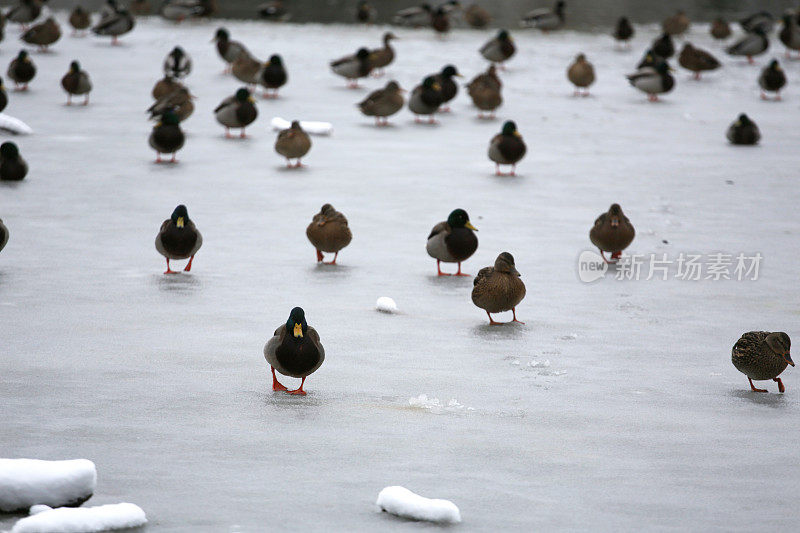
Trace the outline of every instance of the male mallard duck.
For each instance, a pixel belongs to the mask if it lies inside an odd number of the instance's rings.
[[[713,38],[717,40],[723,40],[728,38],[732,34],[730,27],[728,23],[724,18],[718,18],[713,20],[710,27],[710,33]]]
[[[100,21],[102,22],[107,20],[111,17],[116,15],[121,9],[116,0],[106,0],[105,4],[99,11]]]
[[[678,10],[674,15],[667,18],[662,21],[662,29],[665,34],[672,35],[680,35],[684,33],[689,29],[690,23],[689,17],[682,11]]]
[[[745,32],[750,33],[759,30],[768,35],[772,31],[774,24],[774,18],[771,13],[763,10],[758,12],[754,13],[739,21],[742,28]]]
[[[628,18],[623,16],[618,19],[613,35],[616,42],[628,45],[635,33],[634,29]]]
[[[15,143],[8,141],[0,144],[0,180],[7,181],[20,181],[26,177],[28,170],[28,166],[26,162],[19,153],[19,149]]]
[[[285,22],[292,17],[285,7],[282,1],[278,0],[275,0],[261,5],[256,9],[261,18],[269,21],[278,22]]]
[[[131,31],[135,25],[134,17],[125,9],[122,9],[101,21],[91,30],[97,35],[104,36],[112,36],[112,45],[118,45],[118,37]]]
[[[187,208],[183,205],[178,205],[174,210],[170,218],[163,222],[155,240],[155,246],[158,252],[167,259],[167,269],[163,274],[176,274],[170,268],[170,260],[181,260],[189,258],[189,261],[184,269],[185,273],[191,271],[192,262],[195,255],[202,245],[203,240],[193,221],[189,218]]]
[[[795,366],[790,354],[790,338],[785,332],[779,332],[752,331],[743,334],[732,348],[732,363],[737,369],[748,377],[752,392],[769,392],[765,389],[759,389],[754,386],[753,380],[772,380],[778,383],[779,392],[785,392],[785,388],[781,380],[778,376],[786,369],[787,365]]]
[[[243,87],[237,90],[237,92],[232,96],[225,98],[214,110],[216,120],[225,127],[225,138],[231,138],[230,129],[232,128],[236,129],[241,128],[240,138],[246,138],[245,128],[256,120],[258,113],[254,100],[249,90]]]
[[[786,47],[786,57],[791,58],[790,50],[795,50],[800,51],[800,26],[792,16],[788,14],[784,14],[782,19],[783,25],[778,37]]]
[[[362,78],[368,76],[373,68],[373,64],[370,60],[370,52],[365,48],[360,48],[356,54],[343,57],[330,63],[332,70],[337,74],[347,79],[349,88],[358,88],[358,78]]]
[[[775,100],[781,100],[780,91],[785,85],[787,80],[784,71],[777,60],[773,59],[766,68],[763,69],[758,80],[759,85],[761,88],[761,98],[765,100],[768,99],[766,92],[775,92],[776,94]]]
[[[298,168],[302,167],[301,158],[305,156],[309,151],[311,147],[311,140],[308,134],[302,128],[299,121],[295,120],[291,124],[290,128],[282,130],[278,134],[275,145],[275,151],[287,159],[287,168]],[[291,164],[291,159],[297,159],[295,166]]]
[[[61,81],[61,85],[68,94],[68,100],[67,105],[71,105],[71,99],[73,95],[77,96],[84,95],[84,106],[88,105],[89,99],[89,94],[92,89],[92,85],[89,77],[87,73],[81,69],[80,64],[76,61],[72,61],[68,72],[63,77]]]
[[[24,91],[28,89],[28,84],[34,77],[36,73],[36,68],[29,56],[27,50],[21,50],[18,54],[16,58],[11,61],[7,73],[8,77],[15,82],[15,90]]]
[[[273,380],[273,391],[285,391],[290,394],[297,395],[306,395],[303,386],[306,378],[320,367],[325,358],[325,351],[320,341],[319,335],[315,329],[307,324],[304,311],[301,307],[294,307],[291,312],[287,321],[276,329],[274,335],[266,344],[264,348],[264,355],[271,368]],[[276,370],[283,375],[302,379],[300,387],[291,391],[278,382],[275,374]]]
[[[675,52],[674,44],[672,38],[669,34],[665,33],[652,42],[651,50],[658,56],[664,59],[667,59],[673,56]]]
[[[9,237],[9,232],[7,228],[3,223],[2,219],[0,219],[0,252],[4,248],[8,241]]]
[[[264,94],[264,98],[278,98],[278,89],[284,85],[288,79],[288,75],[280,55],[274,54],[264,66],[259,76],[259,82],[266,90]]]
[[[458,263],[458,270],[455,276],[469,276],[461,271],[461,264],[474,254],[478,246],[478,240],[474,233],[477,229],[471,224],[467,212],[462,209],[455,209],[450,214],[447,220],[436,224],[432,229],[428,237],[426,247],[427,254],[437,260],[437,276],[443,276],[452,275],[441,271],[440,262],[451,263]]]
[[[496,175],[501,176],[500,165],[511,165],[511,170],[508,175],[515,176],[515,169],[516,165],[524,156],[526,152],[526,146],[522,137],[513,121],[506,121],[500,133],[496,135],[491,139],[488,151],[488,156],[492,161],[496,163]]]
[[[449,14],[442,7],[438,7],[433,13],[431,17],[431,26],[435,31],[440,36],[449,32],[450,28]]]
[[[467,86],[468,93],[472,100],[474,105],[479,109],[478,118],[494,118],[496,109],[501,105],[503,100],[501,93],[502,84],[496,73],[495,65],[490,65],[489,69],[484,73],[480,74],[473,79]],[[484,110],[489,112],[488,117],[484,117]]]
[[[753,56],[763,54],[769,47],[769,41],[764,31],[757,27],[752,33],[748,33],[740,40],[725,50],[729,55],[740,56],[746,56],[750,64],[754,64]]]
[[[130,4],[130,10],[133,14],[137,16],[141,16],[150,15],[152,11],[151,5],[149,0],[133,0]]]
[[[48,47],[60,39],[61,35],[61,30],[59,25],[53,17],[48,17],[46,20],[33,26],[24,33],[20,38],[27,43],[39,46],[40,51],[46,51]]]
[[[492,18],[489,12],[482,7],[476,4],[470,4],[464,11],[464,19],[469,26],[473,28],[480,29],[487,27],[491,22]]]
[[[185,20],[196,18],[202,16],[204,9],[202,0],[165,0],[159,9],[159,15],[165,19],[170,21],[179,23]]]
[[[629,220],[624,214],[619,204],[616,203],[611,205],[608,211],[600,215],[596,220],[589,234],[591,242],[599,249],[603,259],[607,264],[610,261],[605,258],[604,252],[611,252],[611,260],[618,260],[621,256],[621,252],[630,245],[635,236],[635,229]]]
[[[693,72],[694,79],[699,80],[701,76],[701,71],[708,71],[717,69],[721,66],[720,62],[712,55],[708,52],[702,49],[696,48],[687,42],[681,51],[678,60],[679,64],[684,68]]]
[[[84,31],[91,26],[91,20],[89,12],[79,5],[74,8],[70,14],[68,21],[73,29],[73,34]]]
[[[726,136],[729,141],[733,144],[740,145],[754,145],[758,143],[761,137],[760,132],[756,124],[745,114],[740,114],[737,120],[728,128]]]
[[[441,104],[443,105],[454,99],[458,91],[458,86],[452,78],[455,76],[460,78],[462,76],[453,65],[446,65],[440,73],[432,75],[436,83],[440,86],[440,90],[442,98]],[[446,105],[440,109],[440,112],[450,112],[450,107]]]
[[[656,54],[652,49],[648,49],[645,53],[642,59],[638,64],[636,68],[641,69],[645,67],[655,67],[659,63],[666,60]]]
[[[7,11],[5,15],[8,20],[15,23],[19,23],[23,29],[27,29],[27,24],[37,19],[42,11],[43,3],[41,0],[20,0],[18,4]]]
[[[574,96],[589,96],[589,86],[593,84],[595,80],[595,75],[593,66],[582,53],[577,56],[575,60],[570,66],[567,71],[567,76],[569,80],[575,87]]]
[[[427,76],[422,83],[413,90],[408,101],[408,107],[415,115],[415,122],[421,122],[420,115],[429,115],[428,124],[436,124],[434,114],[438,111],[443,99],[441,88],[433,76]]]
[[[513,56],[516,51],[516,47],[508,31],[503,29],[499,31],[495,37],[484,44],[479,51],[484,58],[494,63],[502,64]]]
[[[384,46],[381,48],[374,49],[369,52],[369,60],[374,70],[372,75],[379,76],[383,74],[383,69],[390,64],[391,64],[395,57],[394,49],[390,46],[390,41],[398,38],[391,32],[386,32],[383,36],[383,40]]]
[[[542,8],[536,9],[531,11],[522,18],[521,25],[522,27],[542,29],[545,32],[558,29],[564,25],[565,19],[564,9],[566,4],[563,0],[558,0],[553,10]]]
[[[649,101],[654,102],[659,100],[658,95],[671,91],[675,84],[675,80],[670,73],[671,69],[666,61],[660,60],[655,67],[646,66],[639,69],[634,73],[626,76],[632,86],[646,93]]]
[[[157,100],[185,86],[182,83],[169,76],[166,76],[157,82],[152,89],[152,97]]]
[[[192,61],[188,54],[179,46],[176,46],[166,57],[163,64],[163,69],[165,76],[180,79],[189,75],[192,69]]]
[[[226,72],[230,72],[231,66],[241,54],[250,55],[247,49],[239,42],[230,39],[229,32],[224,28],[219,28],[216,32],[213,42],[215,42],[219,56],[227,63]]]
[[[179,125],[180,121],[174,110],[166,110],[161,116],[160,120],[154,127],[149,137],[149,144],[157,153],[156,163],[162,163],[161,154],[173,154],[170,163],[176,163],[176,152],[183,147],[185,140],[185,136]]]
[[[232,64],[231,67],[232,74],[240,81],[249,85],[255,86],[258,82],[259,75],[263,66],[262,62],[252,56],[248,53],[241,53]]]
[[[401,110],[405,102],[405,100],[402,94],[404,92],[397,83],[396,81],[390,81],[383,89],[379,89],[371,93],[361,102],[358,105],[362,113],[367,116],[375,116],[377,126],[388,125],[388,117],[396,113]]]
[[[396,13],[393,18],[393,23],[401,26],[418,27],[426,26],[430,24],[433,11],[431,5],[427,3],[420,4],[422,5],[406,8],[401,10]]]
[[[8,96],[5,89],[2,78],[0,78],[0,113],[7,107],[8,103]]]
[[[357,22],[364,24],[371,24],[374,20],[377,15],[377,11],[365,0],[359,0],[356,8],[355,17]]]
[[[306,235],[316,250],[317,262],[324,262],[323,252],[335,254],[333,260],[327,264],[335,265],[338,257],[338,252],[348,245],[352,239],[352,234],[348,226],[348,222],[345,216],[334,209],[332,205],[325,203],[318,214],[314,215],[312,221],[306,229]]]
[[[147,112],[150,113],[150,118],[154,119],[163,115],[166,111],[171,110],[175,113],[181,123],[188,118],[193,112],[195,108],[193,101],[194,97],[186,87],[182,86],[177,88],[172,92],[165,95],[158,99],[153,105],[148,108]]]
[[[496,325],[501,324],[492,320],[491,313],[498,313],[512,310],[513,322],[524,323],[516,319],[515,308],[524,298],[526,294],[526,287],[520,278],[521,274],[516,270],[513,256],[506,251],[498,255],[493,267],[485,267],[480,270],[475,278],[471,297],[473,302],[476,306],[485,310],[490,320],[490,325]]]

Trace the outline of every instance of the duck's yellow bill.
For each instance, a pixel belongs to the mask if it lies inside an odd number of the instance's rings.
[[[176,224],[178,228],[183,228],[184,226],[184,218],[182,217],[178,217],[177,222]]]
[[[476,231],[478,231],[478,229],[472,225],[470,221],[467,221],[464,227]]]
[[[293,334],[295,338],[301,338],[303,337],[302,326],[301,324],[296,323],[293,330]]]

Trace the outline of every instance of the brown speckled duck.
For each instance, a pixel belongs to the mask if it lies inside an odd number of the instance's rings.
[[[299,121],[296,120],[291,123],[291,127],[280,131],[277,137],[275,145],[275,151],[279,154],[287,159],[287,168],[298,168],[303,167],[301,160],[310,150],[312,142],[309,136],[302,128]],[[296,159],[296,164],[292,165],[291,159]]]
[[[484,73],[477,75],[467,86],[467,91],[474,104],[478,109],[478,118],[481,119],[485,118],[490,119],[494,119],[496,109],[502,105],[503,100],[501,91],[502,87],[502,83],[496,73],[496,69],[495,65],[490,65],[489,69]],[[488,116],[484,116],[484,112],[488,112]]]
[[[376,121],[376,126],[388,126],[388,117],[400,111],[405,103],[405,100],[402,93],[404,92],[397,83],[396,81],[390,81],[383,89],[379,89],[371,93],[361,102],[358,105],[362,113],[367,116],[374,116]]]
[[[458,263],[458,270],[455,276],[469,276],[461,271],[461,263],[473,255],[478,248],[478,240],[474,232],[478,230],[471,224],[467,212],[462,209],[456,209],[449,214],[447,220],[436,224],[432,229],[427,239],[426,248],[427,254],[437,260],[437,276],[448,276],[452,274],[441,272],[440,262],[451,263]]]
[[[679,55],[678,60],[679,64],[684,68],[693,72],[694,79],[699,80],[701,77],[701,72],[715,70],[721,66],[720,62],[712,55],[706,51],[695,47],[689,43],[685,44]]]
[[[680,35],[684,33],[689,29],[690,23],[689,18],[683,11],[679,10],[673,16],[669,17],[662,21],[662,28],[664,33],[671,35]]]
[[[500,165],[511,165],[511,171],[506,175],[515,176],[515,169],[516,165],[524,156],[526,152],[526,146],[522,137],[513,121],[506,121],[503,126],[502,131],[491,139],[488,152],[488,156],[496,165],[496,175],[500,176],[504,175],[500,170]]]
[[[157,100],[181,88],[185,88],[183,84],[177,80],[169,76],[165,76],[155,84],[152,90],[152,97]]]
[[[464,9],[463,16],[465,21],[470,27],[479,29],[484,28],[489,25],[492,19],[491,14],[484,8],[476,4],[471,4]]]
[[[523,299],[526,294],[526,289],[515,266],[514,258],[509,252],[499,254],[493,267],[486,267],[480,270],[475,278],[471,297],[474,304],[487,312],[491,325],[501,324],[492,319],[491,314],[511,310],[513,314],[513,322],[524,323],[516,319],[515,308]]]
[[[260,61],[249,54],[249,53],[245,52],[240,54],[237,58],[231,65],[231,72],[237,79],[251,86],[255,86],[259,81],[258,76],[262,69],[263,65]]]
[[[575,87],[574,96],[589,96],[589,87],[594,83],[595,79],[594,67],[586,58],[584,54],[580,53],[569,67],[567,71],[567,76],[569,80]]]
[[[63,77],[61,81],[62,88],[68,93],[68,98],[67,105],[71,105],[71,100],[72,96],[77,96],[84,95],[84,100],[83,105],[86,106],[89,102],[89,94],[92,89],[92,85],[88,74],[82,70],[78,61],[72,61],[68,72]]]
[[[790,354],[790,338],[786,333],[780,332],[751,331],[743,334],[732,348],[732,363],[737,369],[748,377],[752,392],[769,392],[765,389],[759,389],[754,386],[753,380],[772,380],[778,383],[779,392],[785,392],[785,388],[781,380],[778,376],[786,369],[787,365],[795,366]]]
[[[82,6],[79,5],[74,8],[70,14],[68,21],[73,30],[73,34],[82,33],[89,28],[91,24],[91,20],[89,12],[85,10]]]
[[[195,108],[193,101],[194,97],[186,87],[181,87],[165,95],[158,99],[153,105],[148,108],[147,112],[150,113],[150,118],[153,119],[162,115],[168,110],[173,110],[176,114],[180,122],[182,122],[192,115]]]
[[[46,51],[48,47],[60,39],[61,35],[61,30],[59,25],[53,17],[48,17],[46,20],[33,26],[24,33],[20,38],[28,44],[37,45],[41,51]]]
[[[620,258],[622,250],[628,247],[635,237],[635,229],[629,220],[624,214],[619,204],[616,203],[611,205],[608,211],[600,215],[596,220],[589,234],[591,242],[599,249],[604,261],[609,262],[605,257],[604,252],[610,252],[612,261]]]
[[[307,324],[304,311],[301,307],[294,307],[291,312],[287,322],[276,329],[273,336],[266,344],[264,348],[264,355],[271,368],[273,380],[272,391],[283,391],[295,395],[307,395],[303,388],[305,379],[322,365],[325,358],[325,351],[320,341],[319,335],[315,329]],[[284,375],[302,379],[300,387],[295,390],[289,390],[276,379],[275,370]]]
[[[391,32],[386,32],[383,36],[383,42],[384,46],[381,48],[374,49],[369,52],[369,61],[373,69],[372,74],[374,76],[382,76],[384,68],[393,62],[395,55],[394,49],[390,46],[390,41],[399,38]]]
[[[178,205],[174,210],[170,218],[163,222],[155,240],[155,246],[158,252],[167,259],[167,269],[163,274],[176,274],[170,268],[170,259],[175,260],[190,259],[183,271],[189,272],[195,255],[202,245],[203,240],[193,221],[189,219],[187,208],[183,205]]]
[[[348,226],[347,218],[341,213],[335,210],[332,205],[325,203],[319,213],[315,214],[311,222],[306,229],[306,235],[316,250],[317,262],[324,262],[323,252],[335,254],[333,260],[326,264],[335,265],[339,252],[351,242],[352,234]]]
[[[729,25],[727,21],[721,18],[716,18],[718,19],[713,20],[710,26],[709,30],[712,37],[717,40],[723,40],[729,38],[732,32]]]

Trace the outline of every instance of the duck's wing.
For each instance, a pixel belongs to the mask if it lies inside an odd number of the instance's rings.
[[[235,102],[235,96],[231,96],[226,98],[215,108],[213,112],[216,113]]]
[[[436,235],[444,232],[448,232],[449,227],[447,221],[442,221],[434,226],[429,234],[428,239],[430,239]]]
[[[597,229],[601,227],[605,224],[607,216],[607,213],[602,213],[595,221],[594,225]]]
[[[485,267],[480,270],[473,281],[473,286],[477,286],[481,283],[489,278],[494,272],[494,267]]]
[[[306,334],[313,343],[318,349],[320,361],[317,365],[317,369],[321,365],[324,360],[325,356],[325,351],[320,341],[320,337],[317,331],[313,327],[309,326],[307,330]]]

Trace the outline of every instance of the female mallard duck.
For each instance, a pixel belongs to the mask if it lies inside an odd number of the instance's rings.
[[[288,79],[288,75],[280,55],[275,54],[271,56],[269,60],[264,66],[259,76],[259,82],[266,90],[264,94],[264,98],[277,98],[279,88],[286,84]]]
[[[420,4],[422,5],[406,8],[401,10],[396,13],[393,18],[393,23],[397,25],[411,27],[422,27],[430,25],[431,19],[433,12],[431,5],[427,3]]]
[[[8,242],[9,236],[9,232],[7,228],[3,223],[2,219],[0,219],[0,250],[1,252]]]
[[[658,95],[671,91],[675,84],[675,80],[670,73],[671,69],[665,61],[661,60],[654,67],[646,66],[639,69],[634,73],[626,76],[632,86],[646,93],[649,101],[654,102],[659,100]]]
[[[338,252],[348,245],[352,239],[352,234],[348,226],[348,222],[345,216],[334,209],[332,205],[325,203],[318,214],[314,215],[312,221],[306,229],[306,235],[316,250],[317,262],[324,262],[323,252],[335,254],[333,260],[327,264],[335,265],[338,257]]]
[[[769,47],[769,41],[764,31],[757,27],[752,33],[748,33],[744,37],[734,44],[726,49],[727,54],[735,56],[746,56],[749,63],[754,64],[753,56],[763,54]]]
[[[166,0],[161,6],[158,13],[165,19],[170,21],[179,23],[185,20],[194,19],[204,16],[209,2],[202,0]]]
[[[672,57],[675,53],[674,43],[672,38],[669,34],[665,33],[652,42],[651,49],[653,53],[661,58],[666,59]]]
[[[375,116],[377,126],[384,126],[388,125],[388,117],[400,111],[405,103],[402,90],[396,81],[390,81],[383,89],[379,89],[369,94],[366,99],[358,104],[361,111],[365,116]]]
[[[180,46],[176,46],[166,57],[163,64],[163,69],[165,76],[180,79],[188,76],[192,69],[192,60]]]
[[[765,100],[768,99],[766,92],[772,92],[776,93],[776,100],[781,100],[780,91],[786,84],[786,77],[784,72],[777,60],[773,59],[766,68],[763,69],[758,80],[759,85],[761,88],[761,98]]]
[[[99,22],[92,30],[96,35],[103,36],[112,36],[112,45],[118,45],[118,37],[131,31],[135,25],[134,17],[125,8],[120,10]]]
[[[273,380],[273,391],[285,391],[290,394],[297,395],[307,395],[303,388],[305,379],[321,366],[326,355],[317,331],[306,323],[304,310],[296,306],[291,312],[286,323],[279,326],[275,331],[274,335],[266,344],[264,348],[264,355],[271,368]],[[302,379],[300,387],[291,391],[278,382],[275,374],[276,370],[283,375]]]
[[[236,129],[241,128],[240,138],[246,138],[245,128],[256,120],[258,113],[254,100],[249,90],[243,87],[237,90],[237,92],[232,96],[225,98],[214,110],[216,120],[225,127],[225,138],[231,138],[230,129],[232,128]]]
[[[299,121],[295,120],[291,124],[290,128],[280,131],[277,137],[275,145],[275,151],[287,159],[287,168],[298,168],[302,167],[301,158],[305,156],[309,151],[311,147],[311,140],[308,134],[302,128]],[[297,159],[295,166],[291,164],[291,159]]]
[[[330,65],[334,73],[347,79],[349,88],[358,88],[358,79],[368,76],[373,69],[373,65],[370,59],[370,52],[365,48],[360,48],[354,55],[350,55],[331,62]]]
[[[163,274],[176,274],[170,268],[170,260],[181,260],[189,258],[189,261],[184,269],[185,272],[189,272],[195,255],[202,245],[203,240],[193,221],[189,218],[187,208],[183,205],[178,205],[174,210],[170,218],[163,222],[155,240],[155,246],[158,252],[166,258],[167,269]]]
[[[428,124],[436,124],[434,114],[438,111],[443,99],[441,91],[441,87],[435,80],[434,76],[429,76],[424,79],[422,84],[416,87],[412,92],[409,98],[408,107],[415,115],[415,122],[422,122],[419,115],[429,115]]]
[[[567,71],[567,76],[569,80],[575,87],[574,96],[589,96],[589,86],[593,84],[595,80],[595,75],[593,66],[582,53],[577,56],[575,60],[570,66]]]
[[[247,49],[240,42],[232,40],[230,38],[229,32],[224,28],[219,28],[216,32],[215,36],[213,40],[216,44],[216,48],[219,55],[227,65],[226,68],[226,72],[230,72],[231,66],[241,54],[250,55]]]
[[[791,57],[790,50],[800,51],[800,26],[794,18],[789,14],[784,14],[782,18],[783,25],[779,35],[779,39],[787,47],[786,54],[787,59]]]
[[[516,319],[515,308],[524,298],[526,294],[526,287],[520,278],[521,274],[516,270],[513,256],[506,251],[498,255],[493,267],[485,267],[480,270],[475,278],[471,297],[473,302],[476,306],[485,310],[490,320],[490,325],[496,325],[500,324],[492,319],[491,314],[512,310],[513,322],[524,323]]]
[[[150,15],[152,11],[152,8],[149,0],[133,0],[130,4],[130,9],[133,14],[137,16],[141,16]]]
[[[437,35],[442,36],[450,31],[450,22],[448,14],[443,7],[440,6],[435,10],[431,16],[431,27],[433,28]]]
[[[24,33],[20,38],[26,43],[38,46],[40,51],[46,51],[48,47],[60,39],[61,35],[61,30],[59,25],[53,17],[48,17],[46,20],[33,26]]]
[[[443,112],[449,112],[450,110],[449,105],[445,105],[449,102],[454,99],[458,91],[458,87],[452,77],[462,77],[462,76],[453,65],[446,65],[440,73],[432,75],[436,83],[440,86],[440,90],[442,98],[442,102],[443,107],[438,111]]]
[[[624,214],[619,204],[616,203],[611,205],[608,211],[600,215],[596,220],[589,234],[591,242],[599,249],[603,259],[607,264],[610,261],[605,258],[604,252],[611,252],[611,260],[618,260],[621,256],[621,252],[630,245],[635,236],[635,229],[629,220]]]
[[[488,151],[488,155],[491,160],[496,163],[496,176],[506,175],[500,172],[500,165],[511,165],[511,170],[507,175],[515,176],[515,169],[516,165],[524,156],[526,152],[526,146],[513,121],[508,121],[504,123],[501,133],[497,134],[491,139]]]
[[[558,0],[553,10],[546,8],[535,9],[524,16],[521,22],[521,27],[532,28],[537,28],[546,32],[558,29],[564,25],[565,19],[564,9],[566,4],[563,0]]]
[[[274,0],[261,5],[256,9],[261,18],[269,21],[278,22],[283,22],[288,21],[291,17],[291,15],[286,8],[281,0]]]
[[[15,143],[8,141],[0,144],[0,180],[7,181],[21,181],[27,174],[28,170],[28,166],[26,162],[19,153],[19,149]]]
[[[8,96],[5,89],[2,78],[0,76],[0,113],[7,107],[8,103]]]
[[[377,15],[377,11],[365,0],[359,0],[357,5],[355,14],[355,18],[358,23],[367,24],[371,24],[374,20]]]
[[[482,56],[493,63],[497,63],[501,65],[515,54],[516,47],[508,31],[503,29],[499,31],[497,35],[482,46],[479,51]]]
[[[476,4],[470,4],[464,11],[463,15],[466,22],[471,28],[481,29],[487,27],[491,22],[492,18],[490,13],[482,7]]]
[[[263,65],[261,61],[252,56],[248,53],[241,53],[231,65],[231,71],[235,78],[244,83],[253,86],[257,84],[259,80],[259,75],[262,69]]]
[[[680,35],[686,32],[690,26],[690,19],[682,10],[678,10],[674,15],[667,18],[662,21],[662,29],[665,34],[672,35]]]
[[[154,127],[149,138],[149,144],[157,153],[156,163],[162,163],[161,154],[163,153],[172,155],[170,163],[176,163],[176,152],[183,147],[185,140],[185,136],[179,125],[180,121],[174,110],[168,108],[161,116],[160,120]]]
[[[713,38],[717,40],[723,40],[729,38],[732,32],[728,23],[724,18],[718,18],[713,20],[710,27],[710,33]]]
[[[759,389],[754,386],[753,380],[772,380],[778,383],[779,392],[785,392],[785,388],[781,380],[778,376],[786,369],[787,365],[795,366],[790,354],[790,338],[786,333],[780,332],[751,331],[743,334],[732,348],[732,363],[737,369],[748,377],[752,392],[769,392],[765,389]]]
[[[9,21],[20,24],[23,30],[27,29],[27,24],[37,19],[42,11],[43,3],[41,0],[21,0],[18,4],[7,11],[5,15]]]
[[[369,60],[372,66],[374,76],[379,76],[383,75],[383,70],[390,64],[391,64],[395,57],[394,49],[390,46],[390,41],[398,38],[391,32],[386,32],[383,36],[383,42],[384,46],[381,48],[374,49],[369,52]]]
[[[701,72],[715,70],[721,66],[720,62],[710,53],[702,49],[696,48],[689,43],[685,44],[679,55],[678,60],[679,64],[684,68],[693,72],[694,79],[699,80],[701,77]]]
[[[737,145],[754,145],[758,143],[761,137],[760,132],[756,124],[745,114],[740,114],[736,121],[728,128],[726,136],[731,143]]]
[[[742,28],[745,32],[750,33],[759,30],[768,35],[773,30],[774,22],[774,17],[769,11],[761,10],[742,19],[739,22]]]
[[[83,32],[91,26],[91,20],[89,12],[79,5],[74,8],[70,14],[68,21],[73,30],[73,34],[77,34],[79,32]]]
[[[625,46],[629,45],[631,40],[635,33],[635,30],[627,17],[620,17],[617,22],[613,35],[614,38],[617,43],[621,43]]]
[[[16,58],[11,61],[7,73],[8,77],[15,82],[15,90],[20,91],[26,91],[28,88],[28,84],[34,77],[36,73],[36,68],[29,56],[27,50],[21,50],[18,54]]]
[[[179,89],[184,88],[184,85],[180,82],[168,76],[166,76],[157,82],[152,89],[152,97],[157,100]]]
[[[67,105],[71,105],[71,99],[73,95],[76,96],[84,95],[84,106],[88,105],[89,101],[89,94],[92,89],[92,85],[88,74],[82,70],[78,61],[72,61],[69,70],[63,77],[61,81],[61,85],[68,95]]]
[[[486,118],[493,119],[495,115],[495,110],[501,105],[503,101],[501,92],[502,84],[496,73],[496,66],[491,64],[486,73],[478,74],[467,86],[468,93],[474,104],[478,109],[478,119]],[[483,115],[485,111],[489,112],[488,118]]]
[[[193,112],[195,108],[193,101],[194,97],[186,87],[181,86],[172,92],[165,95],[158,99],[147,111],[150,115],[151,120],[161,116],[167,111],[170,110],[174,111],[180,122],[186,120]]]
[[[437,276],[447,276],[452,275],[441,271],[440,262],[451,263],[458,263],[458,270],[455,276],[469,276],[461,271],[461,264],[474,254],[478,246],[478,240],[474,232],[478,230],[471,224],[467,212],[462,209],[455,209],[450,214],[447,220],[436,224],[432,229],[427,239],[426,250],[429,256],[437,260]]]

